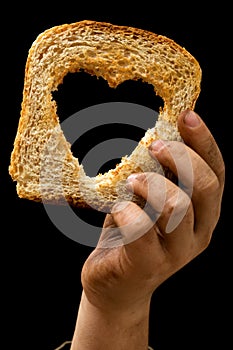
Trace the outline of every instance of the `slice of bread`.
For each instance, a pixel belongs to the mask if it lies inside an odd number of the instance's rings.
[[[193,109],[200,92],[201,78],[201,69],[196,59],[186,50],[169,38],[145,30],[124,26],[118,26],[107,23],[84,20],[80,22],[52,27],[39,35],[30,48],[26,65],[21,114],[10,162],[9,172],[13,180],[17,182],[17,193],[20,198],[57,204],[66,202],[73,206],[87,208],[92,207],[99,210],[108,211],[116,200],[130,199],[130,195],[124,185],[125,180],[131,173],[143,171],[160,171],[161,167],[148,154],[148,147],[152,141],[159,138],[173,140],[181,140],[177,127],[177,116],[186,109]],[[56,103],[53,99],[52,94],[62,82],[65,74],[81,71],[106,79],[110,87],[114,88],[126,80],[141,80],[146,83],[153,85],[155,93],[163,99],[164,105],[159,112],[159,119],[147,132],[131,155],[122,157],[121,162],[113,169],[104,174],[99,174],[95,177],[88,177],[78,159],[73,156],[70,145],[67,141],[60,126]],[[133,200],[141,202],[138,198],[133,197]]]

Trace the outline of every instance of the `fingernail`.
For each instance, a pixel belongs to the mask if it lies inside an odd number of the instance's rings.
[[[137,178],[137,174],[133,174],[129,175],[129,176],[126,181],[126,187],[129,191],[133,192],[133,183]]]
[[[154,152],[159,152],[165,145],[161,140],[157,140],[155,141],[149,146],[149,150],[153,151]]]
[[[200,125],[200,120],[197,114],[193,111],[190,110],[188,111],[184,114],[183,119],[184,124],[185,124],[189,127],[194,128]]]
[[[114,213],[119,212],[123,210],[127,207],[129,203],[126,201],[123,201],[115,203],[113,207],[112,208],[111,213]]]
[[[129,175],[129,177],[127,178],[127,182],[132,182],[137,179],[138,175],[139,174],[133,174]]]

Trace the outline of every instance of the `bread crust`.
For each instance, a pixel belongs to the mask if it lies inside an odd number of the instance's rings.
[[[25,69],[24,87],[21,113],[10,162],[9,172],[13,180],[17,182],[17,193],[19,197],[35,201],[45,201],[49,203],[61,204],[65,201],[74,206],[108,211],[117,200],[130,198],[124,186],[125,180],[131,173],[141,171],[161,171],[161,167],[149,157],[147,149],[150,143],[159,138],[175,140],[181,140],[176,124],[178,115],[185,109],[194,109],[201,89],[201,69],[197,60],[185,49],[169,38],[142,29],[124,26],[120,26],[109,23],[84,20],[84,21],[56,26],[49,29],[40,34],[33,43],[29,51]],[[140,80],[153,85],[155,92],[164,100],[164,106],[160,109],[158,122],[148,130],[134,151],[130,156],[123,157],[121,163],[115,168],[104,174],[100,174],[94,178],[88,177],[78,159],[74,157],[71,151],[71,146],[67,141],[61,129],[56,103],[52,98],[52,92],[57,90],[67,73],[81,71],[106,79],[110,87],[114,88],[123,82],[130,79]],[[138,203],[142,203],[140,199],[132,198]],[[119,186],[122,190],[119,198]]]

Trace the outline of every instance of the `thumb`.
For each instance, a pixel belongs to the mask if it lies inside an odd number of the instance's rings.
[[[97,248],[112,248],[116,247],[121,246],[125,243],[123,243],[123,238],[120,230],[117,226],[112,215],[113,214],[107,214],[105,218],[103,226],[99,240],[97,246]]]

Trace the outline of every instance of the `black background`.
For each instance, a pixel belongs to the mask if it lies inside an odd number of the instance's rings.
[[[167,5],[162,9],[157,7],[134,5],[134,10],[126,10],[123,6],[114,4],[100,8],[86,5],[86,9],[74,8],[66,2],[50,11],[41,4],[40,8],[23,6],[14,9],[15,13],[20,12],[11,22],[4,26],[4,34],[2,56],[2,68],[5,79],[1,104],[5,106],[1,122],[0,148],[1,152],[0,191],[2,203],[1,211],[2,255],[2,280],[4,320],[9,348],[54,350],[63,341],[71,339],[75,323],[81,292],[80,274],[83,263],[92,249],[74,242],[61,233],[50,221],[42,205],[17,198],[15,186],[8,173],[8,166],[19,119],[22,96],[25,65],[29,48],[39,33],[53,26],[88,19],[110,22],[114,24],[134,26],[168,36],[184,47],[197,58],[203,71],[202,90],[195,109],[205,121],[217,141],[225,159],[227,170],[227,182],[223,201],[222,214],[209,247],[198,257],[164,283],[155,293],[151,304],[150,335],[150,345],[159,350],[180,349],[210,349],[214,346],[224,350],[231,341],[230,327],[232,312],[232,304],[230,292],[230,281],[232,276],[230,237],[232,233],[227,205],[232,187],[228,177],[230,159],[227,144],[227,123],[218,123],[223,119],[222,106],[224,102],[213,87],[222,74],[215,68],[219,53],[213,40],[214,34],[221,41],[221,32],[216,28],[218,21],[207,12],[203,14],[203,9],[193,8],[182,14],[178,6],[174,10]],[[57,94],[59,116],[62,120],[78,110],[96,103],[115,101],[124,101],[138,103],[151,107],[155,104],[160,105],[162,100],[152,95],[150,90],[139,82],[128,82],[117,91],[110,91],[101,79],[98,81],[82,74],[67,77]],[[104,216],[98,215],[92,219],[101,222]],[[75,95],[73,90],[80,91],[80,96]],[[170,8],[170,18],[166,17]]]

